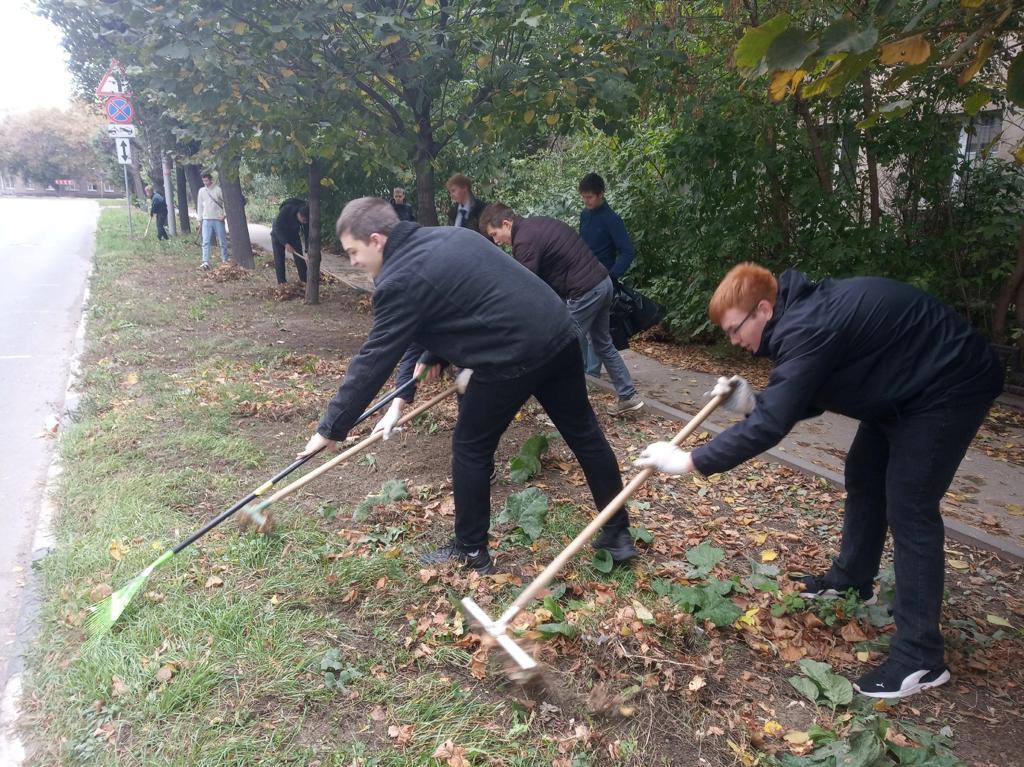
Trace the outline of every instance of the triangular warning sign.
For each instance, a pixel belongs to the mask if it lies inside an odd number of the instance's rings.
[[[119,95],[128,95],[130,93],[124,71],[119,67],[111,66],[105,73],[95,91],[98,97],[103,97]]]

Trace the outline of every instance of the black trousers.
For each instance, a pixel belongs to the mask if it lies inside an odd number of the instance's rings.
[[[887,530],[893,537],[896,597],[893,609],[896,631],[891,643],[890,658],[916,669],[943,667],[944,645],[939,626],[944,583],[944,527],[940,513],[940,502],[996,394],[989,398],[974,398],[969,401],[948,402],[883,423],[861,423],[847,456],[845,472],[847,494],[840,552],[829,573],[829,581],[860,587],[871,583],[878,572]]]
[[[155,214],[157,229],[157,240],[168,240],[169,236],[167,231],[168,215],[166,212],[158,212]]]
[[[497,382],[485,382],[472,378],[462,399],[452,445],[452,464],[455,506],[455,536],[461,547],[469,549],[487,545],[490,522],[490,475],[498,442],[516,414],[531,395],[536,397],[578,460],[583,470],[597,508],[601,509],[622,490],[622,482],[617,460],[599,425],[588,399],[582,358],[577,340],[573,339],[549,361],[536,370],[515,379]],[[628,526],[628,515],[624,507],[605,527],[615,532]]]
[[[285,243],[278,239],[278,238],[273,232],[271,236],[277,284],[285,284],[287,280],[285,263],[286,257]],[[298,273],[299,280],[303,282],[307,282],[307,266],[305,260],[298,255],[298,251],[301,251],[301,244],[294,243],[290,243],[296,252],[293,255],[294,264]]]

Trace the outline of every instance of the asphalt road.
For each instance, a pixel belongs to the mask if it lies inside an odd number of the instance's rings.
[[[15,634],[33,551],[33,542],[45,479],[55,440],[42,435],[47,417],[62,410],[75,334],[81,318],[82,300],[92,259],[99,206],[95,201],[79,199],[36,199],[0,197],[0,384],[0,520],[0,690],[17,667]]]

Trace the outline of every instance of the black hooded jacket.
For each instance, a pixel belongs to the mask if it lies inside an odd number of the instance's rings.
[[[706,475],[728,470],[776,445],[802,419],[818,415],[827,410],[866,422],[884,422],[950,402],[992,399],[1002,390],[1002,372],[994,351],[969,324],[941,301],[907,284],[881,278],[867,277],[813,282],[801,272],[789,270],[781,275],[772,319],[766,324],[757,356],[767,356],[776,363],[767,387],[758,395],[756,408],[749,416],[693,452],[695,467]]]
[[[473,368],[475,380],[486,381],[509,380],[536,369],[576,339],[575,325],[564,303],[544,282],[478,233],[459,227],[422,227],[412,222],[401,222],[393,229],[385,244],[383,265],[375,281],[373,300],[373,327],[358,354],[351,360],[342,386],[330,402],[317,430],[324,438],[343,440],[355,420],[383,385],[410,345],[415,343],[459,367]]]

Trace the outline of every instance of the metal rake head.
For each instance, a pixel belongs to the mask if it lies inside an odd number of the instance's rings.
[[[526,651],[521,648],[507,632],[507,623],[502,620],[494,621],[489,617],[485,611],[470,598],[466,597],[461,600],[463,608],[472,621],[476,624],[503,649],[512,661],[516,664],[518,671],[528,675],[534,673],[538,667],[536,662]]]

